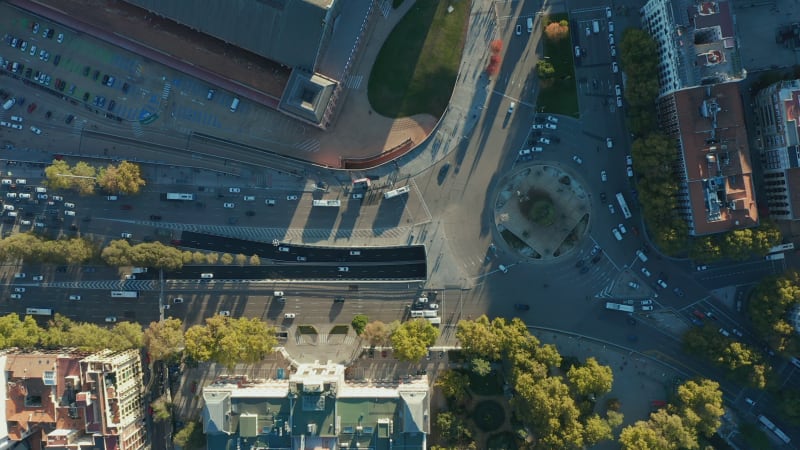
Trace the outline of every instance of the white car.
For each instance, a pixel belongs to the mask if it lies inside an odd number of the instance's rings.
[[[634,281],[630,281],[629,283],[628,281],[628,286],[632,288],[633,289],[637,289],[639,288],[639,284],[638,283]]]
[[[26,288],[22,287],[16,287],[15,289],[14,287],[14,292],[20,293],[24,293],[26,290]]]
[[[612,71],[613,73],[617,73],[619,72],[619,68],[617,62],[615,61],[613,62],[612,63]]]
[[[64,35],[63,33],[59,33],[57,37],[57,42],[60,43],[58,44],[63,43],[64,39]]]
[[[219,315],[223,316],[228,317],[231,315],[230,311],[227,310],[223,310],[219,312]]]
[[[361,193],[353,193],[352,195],[352,199],[359,200],[359,199],[363,199],[363,194]]]
[[[609,43],[609,45],[614,45],[615,43],[615,37],[613,33],[609,33],[608,37]]]
[[[627,232],[626,228],[625,228],[624,224],[620,223],[618,226],[620,231],[622,234],[626,234]]]
[[[657,279],[657,284],[662,288],[666,289],[667,287],[667,283],[664,281],[660,279],[658,281]]]
[[[117,322],[117,320],[116,316],[109,316],[105,318],[105,322],[109,323],[113,323]]]
[[[539,143],[546,144],[550,144],[550,140],[549,139],[544,137],[540,137],[538,141]]]
[[[606,16],[609,20],[612,16],[612,11],[610,7],[606,7],[605,9],[606,15]]]
[[[31,279],[34,281],[43,281],[44,277],[41,275],[37,275],[39,276],[35,276]]]
[[[296,195],[289,195],[286,197],[287,201],[297,201],[299,197]]]
[[[632,156],[630,155],[626,155],[626,164],[628,165],[632,165]]]
[[[653,300],[647,299],[649,300],[642,300],[640,303],[642,306],[651,305],[653,304]]]
[[[651,273],[647,268],[643,267],[642,266],[641,271],[645,276],[650,277],[651,275]]]
[[[19,198],[25,199],[29,199],[31,198],[31,194],[27,193],[20,193],[19,196]]]
[[[623,103],[622,102],[622,97],[617,95],[616,100],[617,107],[622,107]]]
[[[135,280],[136,278],[136,276],[132,274],[126,274],[124,278],[126,279],[124,280]]]
[[[606,137],[606,144],[608,149],[614,148],[613,147],[613,142],[612,138],[608,137],[607,139]]]
[[[515,106],[515,102],[511,102],[507,112],[508,114],[512,114],[514,110]]]
[[[67,217],[68,216],[74,217],[76,215],[75,211],[69,210],[65,210],[64,213]]]
[[[284,315],[284,319],[294,319],[296,318],[296,314],[294,313],[287,313]]]
[[[605,170],[601,171],[601,180],[602,182],[606,182],[607,180],[607,174]]]
[[[549,115],[546,118],[546,120],[553,123],[557,123],[559,122],[559,118],[555,116]]]
[[[24,119],[22,117],[18,116],[11,116],[10,120],[14,122],[23,122]]]
[[[53,195],[52,198],[52,200],[57,201],[63,201],[63,197],[61,196]]]
[[[26,273],[16,273],[14,276],[15,279],[19,279],[26,278]]]
[[[21,220],[20,223],[20,225],[25,226],[29,226],[33,223],[29,220]]]
[[[236,187],[231,187],[230,189],[229,187],[229,192],[232,193],[240,193],[240,188]]]
[[[244,196],[243,199],[245,201],[255,201],[256,197],[254,196]]]
[[[81,300],[81,297],[82,296],[73,294],[74,295],[69,295],[69,300]]]
[[[613,205],[614,204],[609,203],[608,206],[609,211],[611,214],[615,214],[615,209]]]
[[[699,271],[704,271],[708,269],[708,266],[706,265],[699,265],[696,270]]]
[[[22,295],[20,294],[11,294],[10,297],[12,299],[22,299]]]
[[[732,333],[737,336],[741,338],[742,336],[743,338],[743,333],[739,330],[734,328],[733,330],[732,328]]]
[[[123,232],[122,234],[121,232],[121,238],[126,239],[130,239],[132,238],[132,234],[127,232]]]
[[[533,130],[540,130],[544,129],[544,124],[534,124],[532,127]]]
[[[19,124],[11,124],[11,127],[12,129],[21,130],[23,129],[23,126]]]
[[[338,266],[338,271],[341,272],[347,272],[349,271],[349,267],[341,266],[339,268]]]
[[[643,306],[642,309],[644,311],[651,311],[655,308],[652,306]]]
[[[2,179],[2,181],[0,181],[1,184],[2,182],[2,185],[9,185],[13,184],[13,181],[10,179]]]
[[[64,207],[66,208],[73,209],[75,208],[75,204],[73,203],[66,202],[65,204],[64,202]],[[55,200],[56,200],[55,196],[54,199]]]
[[[614,32],[615,30],[614,22],[610,21],[608,23],[608,28],[609,32]]]
[[[517,24],[515,29],[515,33],[518,37],[519,36],[522,34],[522,29],[521,25]]]
[[[13,192],[8,192],[7,194],[6,192],[6,197],[9,198],[17,198],[17,193]]]
[[[578,164],[581,165],[582,163],[582,159],[576,155],[573,155],[572,159]]]
[[[555,130],[557,129],[557,125],[553,123],[547,123],[546,125],[545,123],[545,128],[553,130]]]
[[[616,240],[620,241],[622,240],[622,236],[618,230],[616,229],[618,228],[612,228],[612,233],[616,239]]]
[[[224,208],[229,209],[235,208],[235,204],[233,203],[224,203]]]
[[[622,95],[621,94],[621,87],[618,83],[616,86],[615,84],[615,94],[618,96]]]
[[[634,176],[634,175],[633,171],[632,166],[627,166],[626,170],[628,178],[633,178]]]

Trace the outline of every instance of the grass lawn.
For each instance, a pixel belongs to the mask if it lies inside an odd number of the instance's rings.
[[[545,112],[578,117],[578,106],[572,44],[569,38],[554,42],[543,35],[544,43],[544,55],[554,67],[555,75],[553,79],[540,81],[541,89],[538,98],[538,109]],[[567,14],[556,14],[548,17],[547,23],[568,20]]]
[[[368,98],[373,109],[380,114],[389,117],[405,117],[420,113],[428,113],[438,118],[442,115],[449,101],[456,78],[461,59],[470,7],[469,0],[425,0],[417,2],[401,20],[386,40],[372,68],[368,85]],[[452,5],[455,10],[447,14],[447,8]]]

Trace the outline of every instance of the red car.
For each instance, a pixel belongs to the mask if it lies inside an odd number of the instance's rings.
[[[700,311],[696,309],[691,313],[700,320],[706,319],[706,315]]]
[[[197,387],[197,382],[195,381],[193,381],[190,389],[193,394],[196,393]]]
[[[121,205],[121,209],[124,210],[131,210],[133,209],[132,205],[124,204],[126,205]]]
[[[28,113],[31,113],[35,111],[37,107],[37,104],[35,103],[31,103],[27,109]]]

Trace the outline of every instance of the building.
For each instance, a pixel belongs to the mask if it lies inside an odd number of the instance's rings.
[[[155,14],[290,68],[292,73],[282,95],[278,109],[310,124],[325,128],[331,120],[342,87],[340,83],[347,77],[354,61],[375,2],[359,0],[204,0],[201,8],[187,8],[187,2],[180,0],[125,0],[129,3]]]
[[[687,222],[690,235],[700,236],[757,226],[758,219],[748,141],[738,83],[733,82],[678,90],[658,98],[658,119],[662,129],[678,143],[678,159],[676,171],[680,187],[677,200],[678,214]]]
[[[297,371],[284,380],[280,372],[278,379],[249,381],[244,377],[222,378],[203,389],[203,423],[208,449],[249,448],[292,449],[329,449],[422,450],[426,448],[426,437],[430,427],[430,400],[427,377],[413,378],[399,384],[395,382],[345,382],[343,365],[300,364]]]
[[[115,352],[108,350],[93,354],[67,350],[30,352],[12,351],[0,354],[0,362],[4,366],[3,378],[5,407],[2,412],[1,428],[0,449],[19,444],[34,450],[42,448],[72,450],[86,449],[121,450],[138,450],[149,449],[143,424],[142,371],[140,355],[134,350]]]
[[[763,195],[771,218],[782,220],[800,220],[800,80],[778,82],[768,86],[757,93],[754,98],[756,125],[756,145],[760,148],[764,184]]]
[[[742,66],[738,51],[734,29],[734,23],[730,1],[649,0],[641,10],[643,27],[656,40],[659,57],[659,95],[665,95],[684,88],[743,80],[746,76],[746,72]]]

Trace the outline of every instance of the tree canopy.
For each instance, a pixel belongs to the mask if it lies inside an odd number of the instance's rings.
[[[427,354],[428,348],[434,344],[439,335],[439,330],[433,326],[430,322],[424,319],[416,319],[404,322],[395,329],[390,338],[395,357],[402,361],[411,361],[416,362],[422,360]]]
[[[74,322],[63,316],[56,314],[46,328],[41,328],[32,316],[25,316],[22,320],[16,313],[0,316],[0,349],[16,347],[26,350],[32,350],[36,348],[45,348],[52,349],[66,347],[74,347],[84,351],[98,351],[106,348],[117,351],[141,348],[143,343],[143,334],[139,324],[128,322],[119,322],[110,328],[90,323],[84,323]]]
[[[198,362],[213,361],[232,369],[237,363],[250,364],[260,361],[275,349],[277,342],[274,328],[257,318],[234,318],[219,315],[206,319],[205,325],[195,325],[188,329],[185,334],[186,354]]]
[[[52,164],[45,168],[45,185],[54,190],[76,190],[82,195],[90,195],[95,193],[96,185],[110,193],[115,193],[133,195],[138,194],[140,190],[146,183],[141,174],[140,165],[123,160],[119,165],[111,165],[98,169],[83,161],[71,166],[64,160],[53,160]]]
[[[122,161],[120,164],[115,166],[110,164],[104,168],[98,169],[97,180],[98,185],[106,191],[110,193],[118,193],[128,195],[134,195],[139,193],[141,188],[145,186],[146,182],[141,175],[140,165],[126,161]]]
[[[152,361],[160,361],[167,360],[179,354],[185,348],[185,342],[182,321],[177,318],[171,317],[162,321],[156,322],[152,322],[144,332],[144,344],[150,354]]]
[[[768,343],[770,347],[780,351],[796,354],[800,353],[800,342],[792,324],[788,321],[790,311],[800,306],[800,274],[795,271],[788,271],[782,276],[764,278],[753,290],[747,303],[747,312],[758,335]]]

